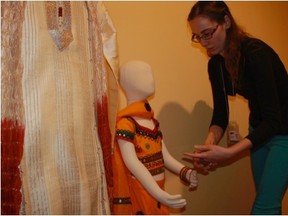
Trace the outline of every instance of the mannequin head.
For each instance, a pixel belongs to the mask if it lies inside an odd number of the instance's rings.
[[[120,84],[127,98],[128,104],[133,102],[140,101],[146,99],[152,95],[154,94],[155,88],[155,84],[152,70],[150,66],[150,65],[145,62],[141,61],[129,61],[121,66],[120,71]]]

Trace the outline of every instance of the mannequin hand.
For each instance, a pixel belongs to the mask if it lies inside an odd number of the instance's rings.
[[[167,206],[174,209],[179,208],[183,208],[187,203],[185,199],[184,200],[180,194],[174,195],[168,194],[167,192],[163,191],[161,192],[163,192],[159,197],[158,201]]]
[[[190,189],[192,189],[198,186],[198,181],[197,172],[196,170],[192,170],[186,174],[186,177],[190,183],[189,188]]]

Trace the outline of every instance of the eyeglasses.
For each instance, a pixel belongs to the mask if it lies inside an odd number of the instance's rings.
[[[192,39],[191,37],[192,42],[199,43],[200,43],[201,40],[208,40],[212,38],[214,33],[215,33],[219,25],[216,25],[216,27],[207,29],[205,30],[204,31],[201,36],[194,34],[192,35]]]

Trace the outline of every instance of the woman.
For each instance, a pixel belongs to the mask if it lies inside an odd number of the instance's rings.
[[[196,162],[201,161],[204,167],[209,169],[212,164],[230,159],[247,149],[251,149],[252,170],[257,192],[251,214],[281,214],[281,203],[287,188],[288,180],[288,78],[286,69],[277,54],[269,46],[259,39],[253,38],[243,31],[236,23],[227,5],[222,1],[199,1],[192,8],[187,18],[193,34],[192,41],[201,44],[206,50],[209,57],[208,69],[213,95],[214,104],[213,115],[206,140],[202,146],[195,146],[196,152],[184,154],[190,157]],[[249,122],[249,134],[243,139],[228,148],[217,146],[225,131],[229,120],[229,111],[227,95],[235,95],[236,93],[245,97],[248,101],[250,111]]]

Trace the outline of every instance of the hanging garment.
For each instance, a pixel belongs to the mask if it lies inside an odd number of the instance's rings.
[[[2,2],[1,6],[2,14],[2,56],[1,63],[2,69],[1,80],[2,94],[1,139],[2,143],[1,160],[2,170],[7,171],[1,173],[1,208],[2,214],[110,214],[107,189],[112,174],[104,171],[104,156],[111,165],[111,147],[114,124],[113,119],[116,114],[117,103],[113,100],[111,110],[107,91],[111,91],[114,98],[117,94],[117,55],[115,47],[115,33],[114,28],[102,3],[98,2],[69,2],[55,6],[57,13],[53,15],[68,18],[71,22],[68,30],[71,37],[67,43],[59,43],[49,34],[48,9],[46,2],[15,2]]]

